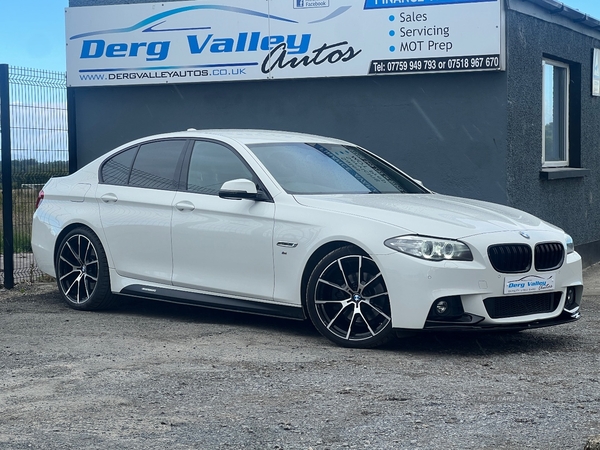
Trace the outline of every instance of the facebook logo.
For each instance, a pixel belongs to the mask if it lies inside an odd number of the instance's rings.
[[[295,9],[318,8],[329,7],[329,0],[294,0],[293,3]],[[372,0],[366,0],[369,1],[374,1]],[[392,0],[385,0],[390,1]]]

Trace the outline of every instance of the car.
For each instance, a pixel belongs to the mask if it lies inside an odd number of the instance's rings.
[[[300,320],[310,319],[321,335],[340,346],[360,348],[378,347],[405,331],[484,330],[515,331],[577,321],[583,291],[581,259],[570,236],[561,229],[520,210],[501,205],[435,193],[382,158],[348,141],[307,134],[260,130],[191,130],[145,137],[117,147],[70,175],[50,179],[39,194],[32,227],[32,246],[39,269],[56,279],[60,295],[69,306],[82,311],[112,307],[123,295]]]

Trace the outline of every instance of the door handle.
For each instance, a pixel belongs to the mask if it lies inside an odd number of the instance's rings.
[[[117,202],[118,198],[115,194],[109,193],[101,196],[102,201],[105,203],[112,203]]]
[[[193,211],[195,208],[194,204],[188,201],[180,201],[182,202],[178,202],[175,206],[178,210],[183,212],[188,211]]]

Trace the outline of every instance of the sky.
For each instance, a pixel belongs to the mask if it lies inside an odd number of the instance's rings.
[[[14,66],[57,71],[66,71],[65,41],[65,15],[64,10],[68,5],[68,0],[0,0],[0,63],[4,63]]]
[[[55,71],[66,71],[64,10],[68,5],[68,0],[0,0],[0,64],[4,63],[14,66]],[[563,3],[600,20],[600,0],[562,0]]]

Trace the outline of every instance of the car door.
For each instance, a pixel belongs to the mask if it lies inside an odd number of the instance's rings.
[[[173,243],[173,275],[172,280],[174,285],[227,295],[248,297],[269,300],[273,298],[273,243],[274,203],[265,196],[265,200],[223,199],[218,196],[219,189],[225,181],[243,178],[257,182],[256,176],[236,152],[222,143],[199,140],[194,143],[183,177],[183,187],[175,196],[173,203],[172,239]]]
[[[150,142],[124,151],[109,159],[101,168],[101,182],[98,187],[97,192],[100,214],[106,241],[115,269],[119,275],[139,280],[167,284],[171,284],[172,262],[171,230],[172,206],[179,180],[186,142],[183,138]]]

